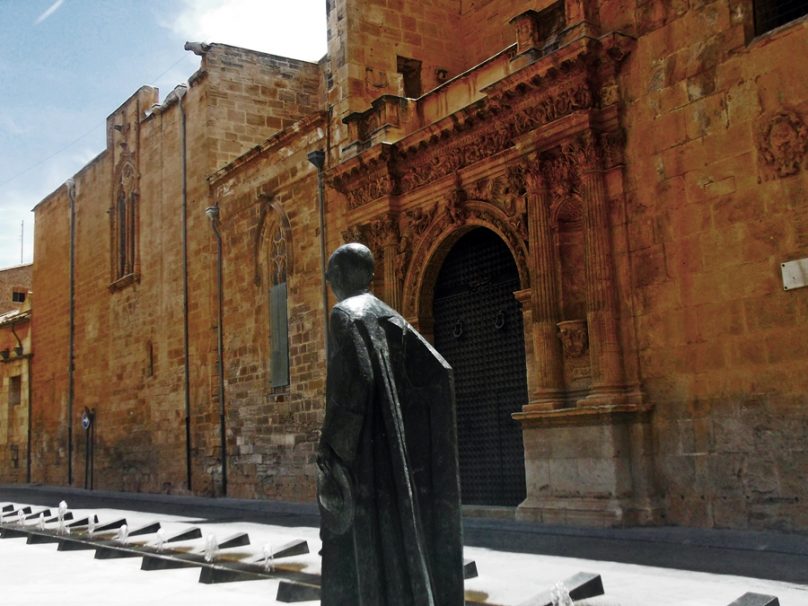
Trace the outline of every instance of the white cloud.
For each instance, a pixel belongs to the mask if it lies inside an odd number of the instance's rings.
[[[19,125],[12,116],[5,114],[7,115],[0,115],[0,131],[4,131],[12,135],[20,135],[25,134],[28,129]]]
[[[311,61],[318,61],[326,53],[326,23],[324,0],[181,0],[181,10],[169,18],[163,17],[161,25],[167,27],[186,40],[223,43],[288,57]]]
[[[34,25],[38,25],[44,21],[56,12],[63,4],[64,0],[57,0],[47,9],[35,20]]]

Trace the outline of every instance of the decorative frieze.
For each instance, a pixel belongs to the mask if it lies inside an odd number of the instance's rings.
[[[403,282],[415,244],[430,225],[436,214],[438,204],[434,204],[429,210],[425,210],[419,207],[407,210],[404,214],[405,219],[398,245],[396,259],[396,269],[395,273],[397,282]]]
[[[336,173],[330,173],[328,180],[330,185],[345,196],[350,210],[355,210],[378,198],[396,193],[397,184],[393,174],[393,153],[390,145],[379,145],[360,158],[355,158],[341,165]]]
[[[357,225],[352,225],[345,229],[341,234],[342,239],[343,243],[350,243],[355,242],[364,243],[365,238],[362,232],[361,226]]]
[[[404,310],[409,317],[417,315],[417,296],[431,255],[436,245],[460,227],[471,225],[485,227],[494,231],[502,237],[511,251],[520,274],[520,283],[526,287],[530,284],[527,260],[528,249],[527,243],[515,229],[507,216],[498,208],[489,203],[465,200],[466,196],[464,190],[456,189],[447,198],[445,204],[440,206],[440,210],[433,211],[434,217],[419,239],[414,241],[412,257],[408,264],[408,270],[401,273],[406,276],[405,285]]]
[[[331,181],[335,188],[346,196],[349,209],[355,210],[379,198],[404,194],[436,181],[512,147],[515,139],[576,112],[599,109],[615,104],[619,94],[615,78],[617,66],[625,57],[632,42],[628,37],[612,34],[597,39],[582,37],[554,53],[554,61],[537,60],[485,89],[486,97],[425,128],[418,130],[395,144],[375,146],[339,166]],[[385,94],[376,100],[370,110],[349,115],[346,119],[356,143],[369,144],[372,133],[387,125],[400,126],[408,106],[406,100]],[[607,166],[622,163],[620,134],[615,139],[604,142]],[[523,31],[524,43],[529,45],[537,32]],[[535,15],[529,13],[526,23],[535,25]]]
[[[505,106],[495,113],[497,119],[487,121],[473,132],[445,146],[418,152],[401,172],[400,192],[405,193],[457,171],[482,159],[493,155],[511,146],[514,138],[559,119],[575,111],[593,108],[593,98],[587,82],[583,80],[553,94],[549,94],[540,102],[530,99],[512,108]]]
[[[525,176],[526,166],[519,164],[514,164],[507,167],[506,172],[493,177],[483,177],[477,180],[467,188],[468,198],[488,202],[498,207],[510,217],[514,217],[518,213],[521,206],[520,199],[525,195]]]
[[[387,212],[386,214],[370,222],[367,226],[367,244],[374,253],[377,262],[386,256],[387,247],[392,246],[396,246],[398,239],[399,231],[396,215]]]
[[[355,188],[350,189],[345,192],[348,202],[349,209],[353,210],[362,206],[373,200],[389,194],[393,193],[394,182],[392,176],[386,172],[379,172],[379,173],[368,177],[365,181],[359,184]]]

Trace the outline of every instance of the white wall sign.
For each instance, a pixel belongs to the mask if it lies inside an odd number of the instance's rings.
[[[784,290],[791,290],[803,287],[808,286],[808,258],[781,263],[781,270]]]

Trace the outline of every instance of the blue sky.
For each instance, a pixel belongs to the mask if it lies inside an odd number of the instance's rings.
[[[316,62],[326,51],[325,0],[0,0],[0,268],[21,264],[21,224],[24,220],[22,263],[32,262],[34,215],[29,211],[41,200],[105,148],[105,118],[143,84],[158,86],[162,98],[198,68],[200,58],[182,49],[186,40],[225,43]]]

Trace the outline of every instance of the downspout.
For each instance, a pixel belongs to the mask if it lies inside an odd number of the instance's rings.
[[[26,447],[26,482],[31,483],[31,450],[32,440],[31,436],[32,422],[31,416],[32,414],[31,388],[32,379],[31,366],[31,357],[29,353],[26,360],[27,394],[27,424]],[[13,322],[10,326],[12,333],[18,344],[14,350],[18,358],[24,356],[24,347],[20,338],[15,329]]]
[[[324,321],[323,325],[325,353],[327,357],[328,351],[328,303],[327,286],[325,277],[326,267],[326,247],[324,208],[324,176],[323,171],[325,158],[325,154],[323,150],[317,150],[309,153],[307,157],[310,162],[317,168],[318,190],[319,222],[319,235],[321,276],[322,288],[323,313]]]
[[[74,390],[74,370],[75,366],[74,357],[75,325],[75,244],[76,192],[75,181],[71,178],[65,182],[67,189],[69,204],[70,221],[69,250],[69,349],[68,372],[67,417],[67,449],[68,453],[67,470],[67,478],[68,486],[72,485],[73,479],[73,469],[72,465],[73,443],[72,435]]]
[[[18,345],[15,348],[15,353],[18,357],[22,357],[24,350],[23,345],[21,340],[15,329],[15,325],[12,323],[10,326],[11,331],[16,340]]]
[[[183,348],[184,370],[183,379],[185,426],[186,485],[189,492],[192,492],[191,428],[190,379],[189,348],[189,293],[188,270],[188,236],[187,213],[187,157],[186,134],[186,116],[183,104],[183,99],[187,88],[179,86],[173,90],[177,95],[180,114],[181,178],[182,182],[181,189],[182,231],[181,235],[182,257],[183,307]]]
[[[27,434],[26,479],[26,483],[30,484],[32,480],[32,357],[30,354],[26,360],[27,366],[27,407],[28,411],[27,416]]]
[[[31,460],[32,436],[32,376],[31,369],[32,365],[30,352],[26,358],[27,398],[27,423],[26,446],[26,483],[31,483],[31,471],[32,467]],[[24,347],[20,338],[15,329],[15,324],[11,323],[10,329],[18,344],[15,349],[15,353],[18,358],[24,357]]]
[[[222,496],[227,496],[227,459],[225,401],[224,367],[223,360],[223,272],[222,238],[220,231],[219,206],[215,205],[207,208],[205,212],[210,222],[211,227],[217,242],[217,273],[216,277],[217,287],[217,364],[219,391],[220,445],[222,468]]]

